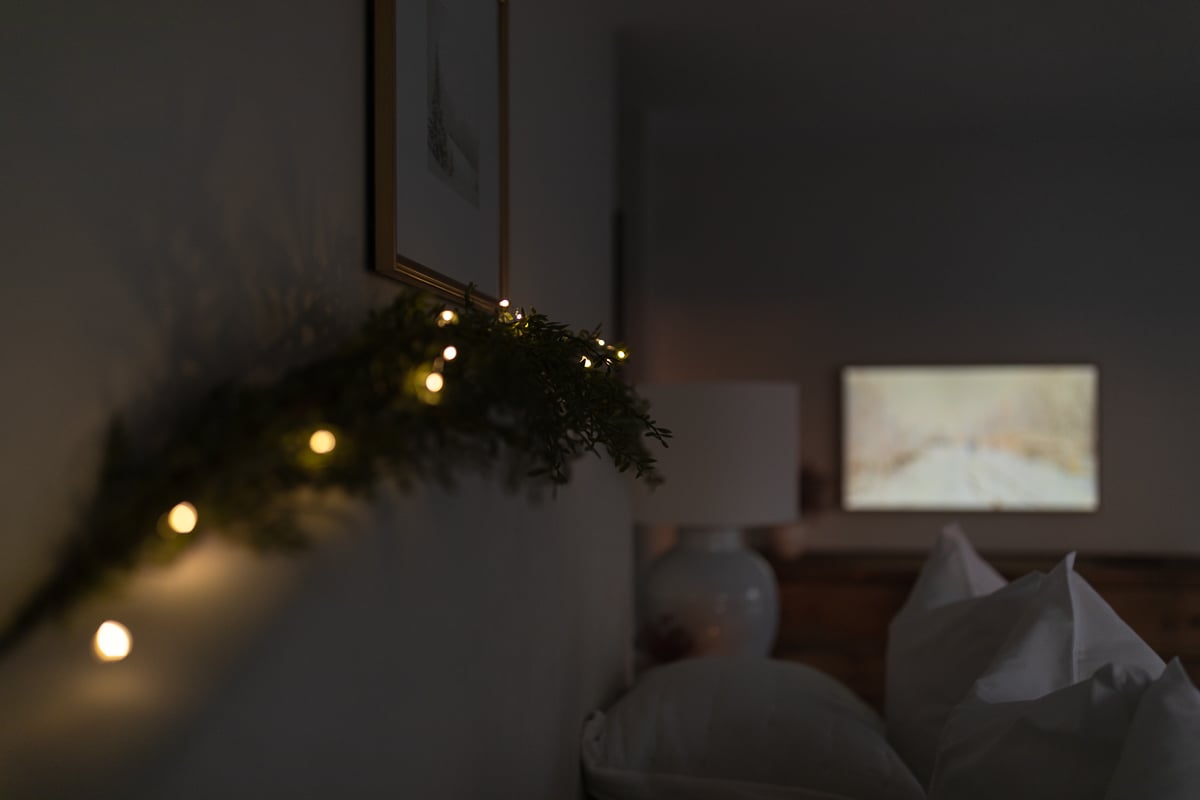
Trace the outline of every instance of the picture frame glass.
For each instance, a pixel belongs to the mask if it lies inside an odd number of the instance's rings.
[[[506,291],[507,266],[506,5],[496,0],[418,0],[410,3],[376,2],[375,181],[376,271],[460,300],[468,283],[476,286],[477,298],[499,299]]]

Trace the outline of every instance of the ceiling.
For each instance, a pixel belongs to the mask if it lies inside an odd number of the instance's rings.
[[[1006,2],[964,2],[960,0],[692,0],[626,0],[619,40],[622,102],[643,108],[713,111],[741,116],[749,126],[762,117],[809,127],[842,130],[929,128],[979,130],[1013,127],[1080,132],[1151,131],[1192,135],[1200,130],[1200,2],[1175,0],[1010,0]]]

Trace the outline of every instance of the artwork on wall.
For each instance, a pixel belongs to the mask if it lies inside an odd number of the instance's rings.
[[[504,0],[421,0],[399,3],[395,0],[375,0],[373,9],[374,83],[373,92],[374,270],[460,301],[469,283],[476,286],[475,300],[490,305],[507,292],[507,6]]]
[[[1099,502],[1098,459],[1098,369],[1092,365],[1043,365],[1035,366],[936,366],[914,367],[853,366],[843,370],[843,505],[848,510],[1095,511]]]

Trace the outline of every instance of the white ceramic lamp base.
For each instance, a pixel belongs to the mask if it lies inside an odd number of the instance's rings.
[[[745,545],[740,530],[725,528],[685,528],[680,533],[678,543],[654,562],[649,569],[645,589],[645,623],[642,633],[642,646],[654,660],[668,660],[688,656],[721,654],[767,656],[773,648],[778,628],[778,590],[774,573],[765,559]]]

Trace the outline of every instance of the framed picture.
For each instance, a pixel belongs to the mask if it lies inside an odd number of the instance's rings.
[[[1095,511],[1099,504],[1098,457],[1098,369],[1093,365],[986,366],[848,367],[843,372],[843,503],[846,510],[1065,511]]]
[[[507,6],[505,0],[373,0],[373,43],[374,271],[461,301],[469,284],[475,284],[474,301],[491,305],[507,294]]]

